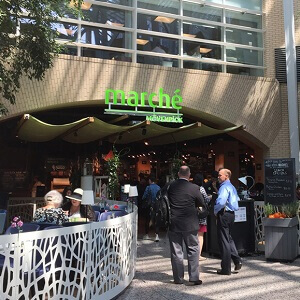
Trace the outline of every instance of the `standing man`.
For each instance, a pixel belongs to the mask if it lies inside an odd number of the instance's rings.
[[[148,236],[149,231],[150,221],[151,220],[155,222],[155,242],[159,242],[159,224],[154,221],[158,220],[155,217],[156,210],[155,207],[155,201],[157,193],[160,189],[160,187],[156,184],[156,180],[154,175],[152,173],[149,178],[149,184],[146,188],[143,195],[142,199],[145,203],[144,207],[145,217],[145,234],[144,239],[149,239],[149,234]]]
[[[238,254],[235,244],[231,236],[231,228],[234,222],[235,217],[234,212],[238,210],[239,206],[238,205],[239,198],[236,190],[234,186],[230,183],[231,171],[228,169],[220,169],[218,175],[218,179],[221,184],[218,193],[218,197],[215,204],[214,209],[214,213],[217,218],[217,230],[218,242],[221,254],[221,270],[217,270],[217,274],[222,275],[231,275],[231,258],[235,265],[234,272],[238,272],[242,266],[241,258]]]
[[[178,173],[179,179],[170,184],[168,191],[168,196],[170,204],[171,218],[171,222],[168,235],[169,235],[170,248],[171,252],[171,260],[174,282],[176,284],[183,284],[184,275],[183,252],[183,242],[185,243],[187,251],[188,265],[188,270],[190,285],[199,285],[203,283],[199,278],[199,244],[198,237],[199,221],[197,215],[197,211],[196,207],[206,207],[205,203],[198,186],[189,182],[190,174],[190,170],[188,166],[181,166]]]

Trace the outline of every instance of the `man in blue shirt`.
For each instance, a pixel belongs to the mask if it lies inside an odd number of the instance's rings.
[[[231,258],[235,265],[234,272],[238,272],[242,266],[241,258],[238,254],[235,244],[231,236],[231,228],[234,222],[235,217],[234,212],[238,210],[239,206],[238,205],[239,198],[236,190],[234,186],[230,183],[231,171],[228,169],[220,169],[218,175],[218,179],[221,184],[218,193],[218,197],[215,204],[214,209],[214,213],[217,218],[217,228],[218,242],[220,250],[221,256],[221,270],[217,270],[217,274],[222,275],[231,275]]]
[[[160,189],[160,188],[155,182],[155,176],[151,174],[149,180],[149,184],[146,188],[142,198],[145,215],[145,234],[144,239],[149,239],[149,225],[151,218],[155,223],[155,241],[157,242],[159,241],[159,237],[158,235],[160,226],[158,218],[155,218],[155,201],[157,193]]]

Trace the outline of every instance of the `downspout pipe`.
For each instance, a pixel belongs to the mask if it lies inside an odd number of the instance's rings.
[[[286,67],[287,81],[288,103],[289,127],[289,131],[291,158],[295,158],[295,166],[297,177],[299,177],[299,133],[298,110],[297,87],[296,57],[296,52],[294,35],[295,31],[294,22],[294,15],[293,0],[283,0],[284,20],[285,41],[286,51]]]

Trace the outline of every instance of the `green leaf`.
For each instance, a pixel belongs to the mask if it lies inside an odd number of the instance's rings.
[[[20,88],[20,80],[23,76],[31,79],[42,80],[47,70],[52,67],[54,58],[59,54],[62,48],[56,41],[57,33],[55,27],[51,26],[53,22],[57,21],[58,17],[63,17],[66,13],[78,15],[82,13],[78,9],[81,5],[83,0],[18,0],[5,1],[1,0],[0,5],[0,92],[5,99],[12,104],[15,104],[16,94]],[[18,29],[17,27],[18,21],[21,21],[20,36],[17,35]],[[8,111],[5,107],[4,103],[0,103],[0,111]],[[28,16],[24,17],[23,12],[28,12]],[[71,1],[74,5],[70,6]]]

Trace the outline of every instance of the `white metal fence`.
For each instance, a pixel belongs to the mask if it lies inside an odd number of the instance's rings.
[[[0,299],[25,299],[99,299],[103,300],[113,298],[126,288],[133,279],[135,272],[137,232],[137,211],[136,206],[134,212],[122,217],[108,220],[61,228],[9,235],[0,235]]]

